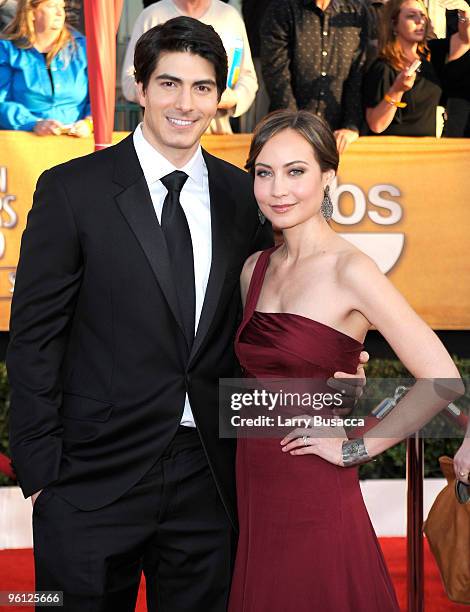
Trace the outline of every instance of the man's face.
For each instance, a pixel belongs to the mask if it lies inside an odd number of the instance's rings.
[[[184,165],[193,155],[203,134],[216,114],[218,101],[215,70],[209,61],[199,56],[186,52],[166,52],[161,55],[148,83],[147,90],[143,90],[142,83],[137,84],[139,102],[145,109],[143,124],[143,131],[146,138],[157,150],[178,167]]]

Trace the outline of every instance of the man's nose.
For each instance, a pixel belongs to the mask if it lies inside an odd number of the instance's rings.
[[[193,105],[192,92],[190,88],[182,86],[179,90],[178,95],[176,102],[176,107],[181,110],[185,112],[192,110]]]

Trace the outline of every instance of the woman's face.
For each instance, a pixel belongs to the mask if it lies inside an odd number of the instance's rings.
[[[321,215],[320,210],[326,184],[334,177],[334,171],[322,172],[314,154],[313,148],[303,136],[291,129],[286,129],[273,137],[264,145],[255,162],[255,177],[254,190],[261,212],[276,226],[282,230],[299,225],[317,215]]]
[[[55,31],[60,32],[64,26],[65,20],[65,2],[62,0],[45,0],[33,9],[33,16],[35,32],[40,33]]]
[[[398,37],[409,43],[418,43],[424,40],[426,33],[427,18],[425,10],[422,4],[416,0],[405,0],[401,6],[398,16],[395,31]]]

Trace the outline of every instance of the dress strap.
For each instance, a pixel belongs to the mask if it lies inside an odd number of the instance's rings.
[[[253,270],[247,294],[244,312],[244,320],[250,319],[256,307],[263,283],[267,268],[268,267],[271,254],[279,247],[275,246],[261,252],[261,253],[257,260]]]

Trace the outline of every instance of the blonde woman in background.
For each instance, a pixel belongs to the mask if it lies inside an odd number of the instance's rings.
[[[41,136],[55,134],[68,133],[75,136],[87,136],[91,134],[90,110],[85,37],[65,24],[65,3],[61,0],[19,0],[16,14],[13,20],[3,33],[0,42],[0,129],[11,130],[31,131]]]

